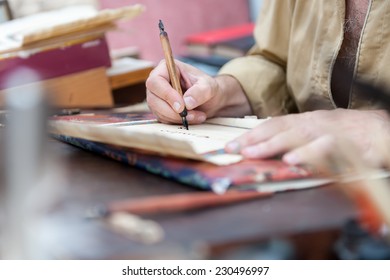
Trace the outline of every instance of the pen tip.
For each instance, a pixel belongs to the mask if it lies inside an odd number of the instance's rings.
[[[164,25],[161,19],[160,18],[159,23],[158,25],[161,32],[164,32]]]
[[[182,121],[183,125],[186,129],[187,130],[189,130],[188,122],[186,118],[187,117],[182,117]]]

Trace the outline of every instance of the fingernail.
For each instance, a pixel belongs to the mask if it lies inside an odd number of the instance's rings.
[[[180,113],[181,112],[180,107],[181,109],[181,106],[179,102],[175,102],[173,105],[174,108],[177,113]]]
[[[202,115],[198,117],[198,121],[200,122],[204,122],[206,120],[206,116]]]
[[[258,157],[260,153],[260,151],[258,147],[253,147],[254,146],[250,147],[247,147],[242,150],[242,154],[247,157]]]
[[[226,145],[226,150],[231,153],[239,153],[241,148],[240,149],[240,145],[239,143],[234,141],[235,142],[231,142]]]
[[[296,156],[298,155],[294,153],[290,153],[283,156],[283,161],[289,164],[294,165],[295,165],[300,163],[300,160],[298,156]]]
[[[195,100],[190,96],[186,96],[188,97],[184,97],[184,102],[187,109],[191,110],[196,107]]]
[[[187,118],[188,121],[192,121],[196,118],[195,117],[193,114],[189,113],[186,118]]]

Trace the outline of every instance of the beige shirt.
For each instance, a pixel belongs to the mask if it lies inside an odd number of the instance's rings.
[[[233,76],[239,81],[247,96],[254,113],[260,116],[269,116],[323,109],[332,109],[336,108],[331,91],[331,80],[333,67],[343,40],[346,4],[344,0],[265,0],[254,33],[256,44],[247,56],[233,60],[225,65],[219,73]],[[354,71],[356,77],[377,85],[390,87],[390,0],[371,0],[368,7],[358,46]],[[371,108],[374,106],[365,100],[360,100],[351,89],[348,108],[355,109]]]

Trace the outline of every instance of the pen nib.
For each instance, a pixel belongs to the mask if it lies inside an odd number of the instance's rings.
[[[163,20],[159,20],[159,24],[158,24],[160,31],[160,32],[164,32],[164,25],[162,21]]]
[[[189,130],[188,123],[186,117],[182,117],[182,120],[183,126],[187,129],[185,130]]]

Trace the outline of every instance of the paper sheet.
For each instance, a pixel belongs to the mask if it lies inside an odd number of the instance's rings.
[[[233,125],[229,127],[229,118],[219,118],[210,121],[213,123],[207,123],[199,125],[191,125],[188,131],[181,126],[177,125],[170,125],[152,122],[147,124],[136,124],[132,125],[114,124],[92,125],[62,121],[55,121],[51,123],[52,133],[66,135],[111,144],[118,145],[126,147],[137,148],[172,156],[182,157],[210,162],[219,165],[225,165],[237,162],[243,158],[240,155],[224,153],[223,149],[228,142],[248,131],[247,128],[238,127],[240,122],[243,127],[247,126],[248,121],[244,119],[230,119]],[[251,126],[257,125],[265,120],[251,120]],[[223,125],[217,123],[222,121]]]

